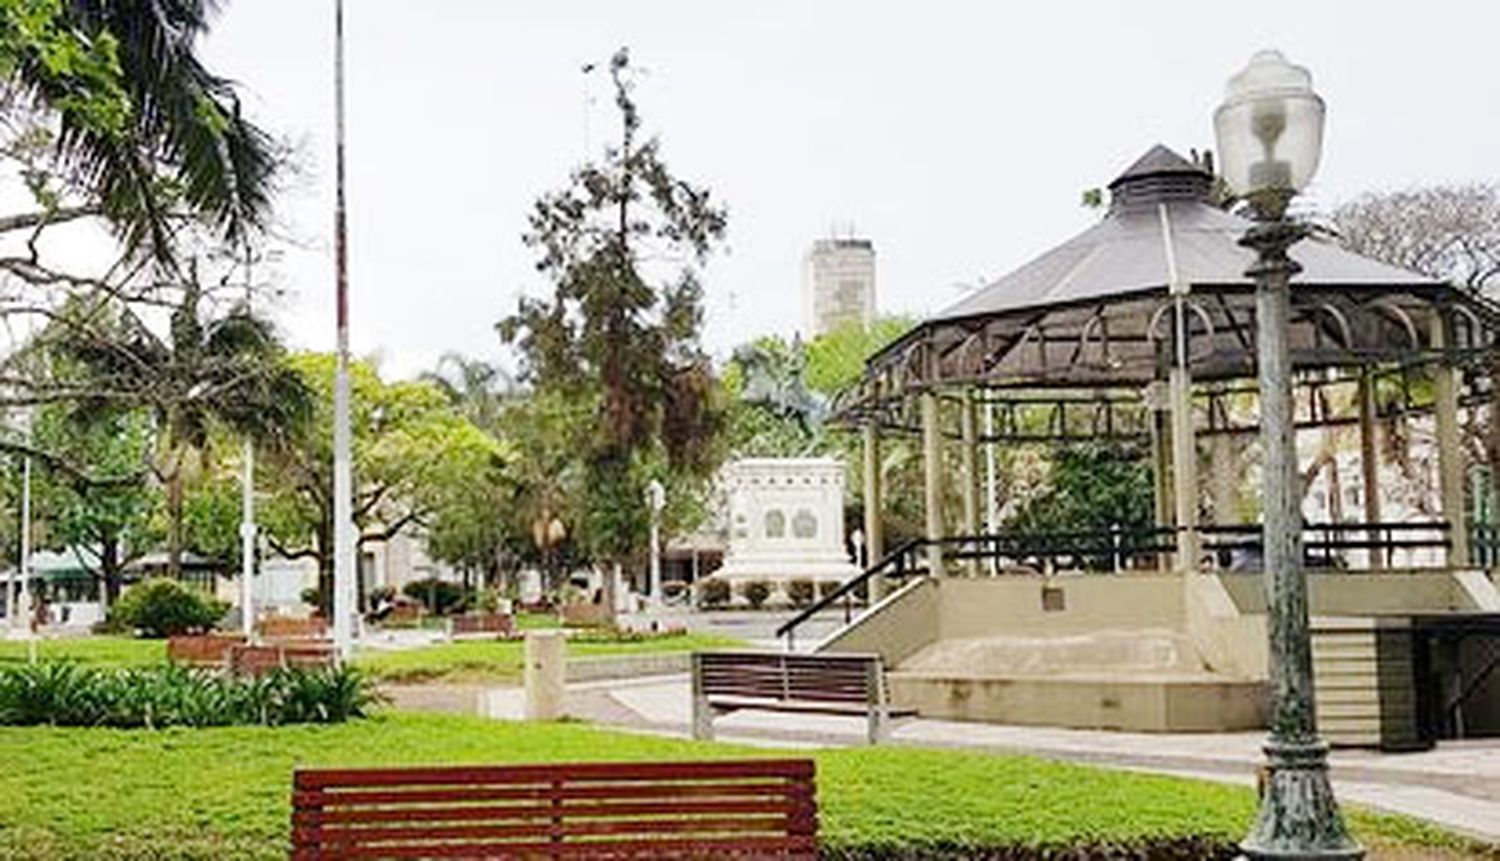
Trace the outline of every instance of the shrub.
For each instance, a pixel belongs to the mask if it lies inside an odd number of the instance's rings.
[[[769,582],[764,580],[755,580],[745,583],[742,589],[742,595],[752,608],[759,609],[764,605],[771,593],[771,586]]]
[[[403,588],[403,594],[421,602],[429,613],[437,615],[445,615],[463,610],[466,596],[461,585],[436,578],[427,578],[407,583]]]
[[[170,665],[143,669],[109,669],[89,667],[71,662],[50,661],[0,669],[0,725],[106,726],[122,728],[182,726],[197,727],[258,724],[334,723],[365,716],[379,698],[373,684],[357,670],[347,667],[332,669],[281,669],[259,677],[231,677],[196,669]]]
[[[815,585],[811,579],[801,578],[789,581],[786,588],[789,601],[795,607],[800,608],[805,607],[813,603],[815,592]]]
[[[716,608],[726,606],[731,600],[731,586],[726,580],[710,578],[702,581],[698,584],[699,602],[700,606]]]
[[[127,590],[111,610],[110,617],[112,624],[138,631],[143,637],[158,638],[211,630],[227,611],[228,605],[169,578],[156,578],[139,583]]]
[[[819,598],[825,599],[834,593],[842,584],[836,581],[819,581],[818,586]]]

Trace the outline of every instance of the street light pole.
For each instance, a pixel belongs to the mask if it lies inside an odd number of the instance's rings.
[[[353,618],[356,603],[352,498],[352,455],[351,448],[348,313],[348,270],[345,186],[346,180],[344,72],[343,0],[335,0],[336,211],[335,216],[336,313],[337,339],[334,385],[333,446],[333,507],[334,559],[332,607],[332,627],[335,644],[341,656],[348,658],[352,652]]]
[[[1256,251],[1258,261],[1245,273],[1256,282],[1257,354],[1263,470],[1263,569],[1268,609],[1269,667],[1272,701],[1269,738],[1264,746],[1268,771],[1258,817],[1240,848],[1247,859],[1360,859],[1364,853],[1344,826],[1329,780],[1326,743],[1317,736],[1307,589],[1302,557],[1302,525],[1288,328],[1290,324],[1290,279],[1301,269],[1287,254],[1292,245],[1306,236],[1306,228],[1286,216],[1289,202],[1310,179],[1319,161],[1324,106],[1312,90],[1310,75],[1271,50],[1255,54],[1247,68],[1230,80],[1226,101],[1214,115],[1223,178],[1250,206],[1256,221],[1239,243]]]

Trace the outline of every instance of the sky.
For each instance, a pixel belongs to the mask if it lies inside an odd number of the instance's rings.
[[[1275,47],[1309,70],[1329,108],[1323,160],[1307,201],[1325,208],[1367,191],[1500,178],[1500,4],[1492,0],[1405,2],[983,2],[843,0],[500,2],[493,0],[345,0],[351,344],[397,377],[420,372],[449,350],[512,364],[493,329],[522,296],[549,290],[522,238],[530,205],[601,148],[618,128],[606,78],[581,72],[625,45],[644,72],[636,93],[648,132],[661,136],[665,161],[679,175],[709,188],[730,210],[728,248],[706,268],[706,344],[718,357],[755,336],[802,329],[802,258],[815,238],[853,233],[875,244],[880,312],[929,314],[1087,227],[1098,216],[1079,205],[1084,189],[1103,186],[1158,141],[1180,151],[1212,147],[1211,116],[1227,80],[1258,48]],[[279,199],[278,214],[291,241],[261,275],[286,292],[276,313],[294,346],[330,350],[334,339],[332,241],[334,157],[333,0],[229,0],[203,50],[211,67],[239,82],[248,115],[295,145],[299,167]]]

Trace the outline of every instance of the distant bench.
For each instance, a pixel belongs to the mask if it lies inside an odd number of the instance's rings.
[[[225,668],[228,664],[230,650],[234,647],[244,645],[247,641],[243,635],[209,634],[205,635],[180,635],[168,637],[167,654],[169,662],[175,664],[203,668]]]
[[[334,667],[337,663],[337,650],[331,642],[316,641],[266,644],[244,644],[231,647],[228,654],[228,667],[231,673],[238,675],[258,676],[277,669],[318,669]]]
[[[817,818],[813,761],[771,759],[721,762],[552,764],[511,766],[296,770],[292,796],[292,859],[449,857],[511,859],[812,859],[817,858]]]
[[[326,621],[320,618],[305,618],[286,616],[266,616],[257,623],[257,630],[261,637],[267,640],[324,640],[328,638],[328,627]]]
[[[695,652],[692,657],[693,738],[713,739],[713,721],[718,715],[744,709],[865,716],[868,721],[868,741],[874,745],[887,736],[891,719],[916,715],[915,709],[897,709],[889,705],[882,664],[878,654],[808,654],[742,651]]]
[[[510,614],[489,613],[487,614],[467,614],[449,617],[450,637],[459,638],[467,637],[474,638],[509,638],[516,634],[514,619]]]

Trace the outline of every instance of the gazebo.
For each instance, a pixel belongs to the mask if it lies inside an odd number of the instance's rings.
[[[884,649],[897,668],[949,634],[894,647],[872,632],[889,626],[911,594],[935,591],[944,575],[1035,571],[1043,581],[1034,619],[1036,636],[1094,632],[1168,631],[1177,654],[1191,647],[1210,675],[1256,682],[1264,679],[1264,605],[1254,578],[1235,577],[1230,569],[1257,570],[1258,524],[1241,521],[1235,501],[1250,461],[1240,441],[1255,436],[1256,314],[1251,251],[1238,243],[1251,223],[1222,207],[1210,172],[1164,147],[1156,145],[1109,185],[1110,205],[1098,223],[924,322],[867,360],[863,378],[835,402],[835,420],[860,429],[864,443],[865,536],[876,564],[859,580],[872,590],[872,610],[819,647]],[[1305,541],[1313,568],[1314,614],[1379,640],[1394,614],[1500,611],[1494,588],[1474,564],[1479,558],[1465,504],[1466,469],[1461,420],[1496,413],[1491,373],[1500,357],[1500,307],[1470,292],[1344,250],[1316,235],[1291,250],[1302,271],[1292,280],[1291,344],[1300,434],[1341,426],[1358,427],[1359,519],[1309,524]],[[1069,536],[1023,541],[981,527],[982,447],[1030,442],[1128,439],[1148,444],[1155,482],[1156,528],[1121,536]],[[1386,518],[1381,506],[1379,426],[1382,405],[1433,426],[1438,510],[1425,518]],[[882,440],[898,434],[920,436],[924,463],[925,535],[893,549],[883,543],[879,454]],[[1108,607],[1105,621],[1080,619],[1076,626],[1056,624],[1084,603],[1107,599],[1145,608],[1168,579],[1176,583],[1169,614],[1143,609],[1140,624]],[[959,715],[949,691],[912,696],[935,712]],[[1103,539],[1114,578],[1062,578],[1097,565]],[[942,498],[957,482],[962,521],[944,523]],[[893,573],[908,574],[902,592],[876,603]],[[945,471],[945,447],[957,445],[957,475]],[[1350,394],[1342,411],[1325,394],[1335,388]],[[990,629],[948,625],[973,640]],[[986,607],[999,598],[975,593],[962,599]],[[1172,665],[1196,679],[1197,658]],[[1203,726],[1241,723],[1245,713],[1223,721],[1205,718]],[[1001,576],[989,591],[1038,586],[1006,584]],[[999,719],[1028,718],[1000,707]],[[1500,688],[1489,695],[1500,719]],[[1138,598],[1124,597],[1131,584],[1141,584]]]

